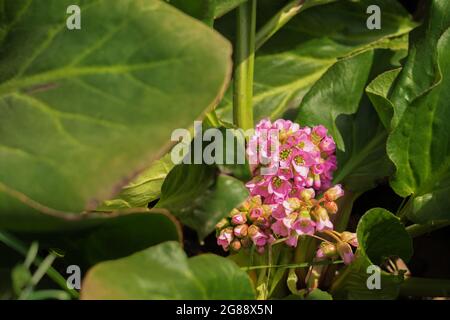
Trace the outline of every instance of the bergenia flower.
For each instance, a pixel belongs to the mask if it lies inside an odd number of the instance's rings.
[[[257,247],[260,247],[265,246],[268,240],[269,239],[267,235],[262,232],[257,226],[253,225],[251,226],[250,226],[248,230],[248,234],[253,242]]]
[[[217,244],[220,246],[222,246],[223,250],[227,251],[231,242],[233,239],[233,228],[226,228],[221,231],[220,234],[217,239]]]
[[[324,198],[328,201],[334,201],[338,199],[344,195],[344,190],[343,190],[341,185],[339,184],[327,190],[324,194]]]
[[[247,151],[251,165],[253,177],[246,185],[251,195],[239,208],[233,209],[227,218],[220,221],[217,225],[217,242],[225,251],[230,250],[234,252],[253,246],[259,254],[265,252],[265,248],[277,240],[282,240],[287,246],[296,247],[300,237],[312,236],[317,232],[334,232],[341,238],[336,244],[328,241],[322,243],[316,252],[316,259],[333,259],[340,255],[346,264],[352,263],[353,255],[350,245],[357,246],[356,234],[348,232],[337,233],[333,230],[333,224],[329,216],[337,213],[338,207],[335,201],[344,195],[344,191],[341,185],[332,186],[333,172],[338,168],[335,154],[336,144],[324,126],[302,127],[290,121],[281,119],[273,122],[265,118],[258,123],[254,134],[249,140]]]
[[[292,227],[296,231],[298,235],[303,235],[307,234],[311,235],[315,233],[315,227],[316,225],[314,221],[313,221],[309,218],[300,217],[299,219],[295,221]]]

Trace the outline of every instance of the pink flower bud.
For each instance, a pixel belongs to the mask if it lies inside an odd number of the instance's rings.
[[[327,134],[327,130],[323,125],[319,125],[312,128],[312,134],[320,138],[320,139],[324,138]]]
[[[230,245],[231,250],[235,251],[236,252],[240,250],[242,246],[241,242],[237,239],[236,239],[232,241]]]
[[[229,224],[229,223],[228,219],[224,219],[226,218],[223,219],[216,224],[216,229],[219,230],[220,230],[228,226]]]
[[[332,214],[336,214],[338,210],[338,206],[337,206],[336,202],[332,201],[328,201],[324,203],[324,207],[328,212],[328,213]]]
[[[344,195],[344,190],[343,190],[341,185],[339,184],[327,190],[324,194],[324,198],[328,201],[334,201],[338,199]]]
[[[335,152],[336,146],[334,139],[328,136],[324,138],[323,139],[319,145],[321,151],[326,153],[330,155],[331,154]]]
[[[301,197],[303,201],[308,201],[315,197],[315,193],[314,189],[310,188],[306,188],[308,189],[303,189],[300,194]]]
[[[240,225],[239,225],[234,228],[234,235],[239,238],[242,238],[247,236],[248,230],[248,225],[244,224]]]
[[[311,214],[313,218],[316,223],[316,227],[317,231],[321,231],[326,230],[333,229],[333,225],[329,218],[327,211],[327,210],[322,207],[318,206],[311,213]]]
[[[262,207],[256,207],[252,209],[251,208],[249,216],[251,221],[255,221],[256,220],[264,214],[264,211]]]
[[[247,221],[247,219],[245,213],[240,212],[240,213],[234,215],[231,220],[232,224],[236,225],[240,225],[246,223]]]
[[[357,238],[356,233],[352,233],[347,231],[345,231],[341,233],[341,237],[342,241],[346,242],[353,246],[354,247],[358,247],[358,242]]]
[[[337,244],[337,251],[343,260],[346,265],[349,265],[354,259],[354,255],[351,248],[349,244],[345,242],[339,241]]]

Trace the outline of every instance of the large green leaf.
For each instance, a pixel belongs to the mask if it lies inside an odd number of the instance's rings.
[[[365,0],[356,2],[348,1],[340,1],[310,8],[299,14],[269,40],[257,53],[255,64],[254,103],[255,121],[266,117],[278,118],[284,114],[288,109],[297,107],[313,84],[323,76],[327,70],[341,60],[362,52],[376,48],[407,49],[407,40],[404,36],[416,25],[401,5],[395,1],[387,0]],[[382,26],[381,30],[369,30],[366,26],[366,8],[374,3],[382,8],[381,12]],[[231,121],[232,91],[229,89],[217,110],[217,113],[223,121]]]
[[[182,242],[182,235],[181,226],[174,216],[165,210],[153,209],[135,208],[123,214],[106,216],[87,219],[77,223],[77,230],[54,230],[50,232],[42,233],[32,230],[26,233],[16,233],[19,239],[26,243],[38,241],[42,249],[58,248],[64,254],[64,263],[79,265],[83,270],[101,261],[120,258],[124,257],[153,245],[168,241],[177,241]],[[3,255],[6,252],[0,250]],[[82,226],[83,230],[78,230]]]
[[[409,218],[416,222],[424,222],[436,219],[450,219],[450,213],[450,133],[450,125],[448,121],[450,117],[450,60],[448,52],[450,51],[450,1],[433,0],[431,3],[427,20],[422,27],[412,34],[408,59],[396,82],[390,99],[394,108],[394,115],[392,123],[393,129],[387,144],[387,151],[397,170],[391,184],[395,191],[403,197],[412,196],[412,205],[406,207]]]
[[[182,241],[182,233],[180,225],[173,216],[162,210],[154,210],[151,211],[119,216],[115,218],[105,219],[93,228],[90,228],[82,233],[78,232],[74,234],[68,233],[58,236],[53,234],[51,238],[55,246],[62,248],[66,251],[65,260],[75,262],[80,265],[91,266],[102,261],[121,258],[154,245],[167,241]],[[55,243],[60,239],[61,243]]]
[[[81,295],[82,299],[159,299],[163,300],[172,299],[251,299],[255,298],[249,277],[238,266],[228,259],[210,254],[203,255],[188,259],[179,244],[172,242],[166,242],[122,259],[101,263],[93,267],[86,276],[83,282]]]
[[[0,226],[7,228],[21,228],[21,224],[32,224],[34,230],[56,228],[64,218],[76,219],[76,213],[95,209],[103,200],[113,197],[167,147],[171,132],[176,128],[186,127],[208,107],[213,105],[227,84],[230,68],[230,45],[212,30],[161,1],[151,0],[84,1],[60,0],[45,1],[4,0],[3,30],[7,30],[0,49]],[[77,3],[82,9],[81,30],[67,30],[66,25],[66,7]],[[48,213],[58,218],[49,218]]]
[[[156,207],[167,209],[182,221],[183,223],[197,231],[201,240],[214,230],[215,226],[221,219],[229,214],[231,210],[239,205],[247,198],[249,193],[243,182],[235,178],[221,174],[216,178],[216,168],[212,166],[202,165],[194,165],[182,164],[175,167],[168,175],[162,187],[162,195]]]
[[[403,280],[403,274],[392,274],[381,270],[380,289],[369,289],[367,286],[368,277],[373,274],[366,269],[371,265],[379,265],[391,256],[401,257],[406,263],[411,258],[413,250],[412,247],[412,241],[399,219],[385,209],[377,208],[368,211],[361,219],[357,228],[357,234],[359,245],[356,254],[355,261],[345,268],[337,278],[332,289],[333,297],[341,299],[394,299],[398,296],[400,285]]]
[[[342,117],[338,119],[338,128],[343,137],[346,148],[345,152],[337,150],[338,167],[334,179],[334,183],[343,183],[346,190],[357,193],[361,193],[371,189],[377,185],[377,183],[389,176],[392,172],[392,164],[387,157],[385,148],[387,137],[387,132],[379,120],[375,111],[369,103],[365,97],[357,113],[351,116]]]
[[[321,124],[328,128],[331,135],[333,136],[338,148],[345,151],[344,141],[336,125],[336,119],[339,115],[346,114],[352,114],[356,112],[363,94],[363,90],[368,79],[371,68],[373,57],[373,53],[370,51],[342,60],[333,65],[312,87],[302,100],[299,109],[299,114],[297,118],[297,122],[303,125],[317,125]]]
[[[438,61],[439,51],[446,52],[439,48],[438,43],[444,45],[445,40],[440,40],[450,26],[450,5],[449,1],[443,0],[430,0],[428,14],[423,26],[411,33],[410,40],[411,45],[409,51],[408,58],[395,86],[393,90],[391,99],[394,106],[394,115],[392,123],[394,128],[401,119],[403,114],[409,105],[413,104],[416,99],[422,96],[435,86],[439,84],[442,80],[440,74],[446,72],[439,65],[443,63]]]

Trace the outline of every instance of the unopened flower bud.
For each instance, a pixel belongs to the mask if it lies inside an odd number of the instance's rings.
[[[330,201],[334,201],[338,199],[344,195],[344,190],[343,190],[341,185],[339,184],[327,190],[324,194],[324,196],[325,200]]]
[[[345,242],[341,241],[340,240],[337,244],[337,251],[343,260],[346,265],[350,264],[353,260],[354,259],[354,255],[352,250],[349,244]]]
[[[264,214],[264,211],[262,207],[256,207],[252,209],[251,209],[249,213],[249,216],[251,221],[255,221],[256,220]]]
[[[300,195],[303,201],[308,201],[315,197],[315,193],[314,189],[310,188],[308,188],[301,191]]]
[[[316,174],[314,174],[314,178],[313,183],[314,188],[318,190],[321,188],[321,182],[320,175]]]
[[[260,232],[259,226],[258,228],[256,225],[251,225],[250,227],[249,225],[248,232],[248,236],[252,237],[258,233],[259,232]]]
[[[231,250],[235,251],[236,252],[240,250],[242,246],[241,241],[237,239],[236,239],[232,241],[230,245]]]
[[[345,231],[341,233],[341,237],[342,241],[346,242],[355,247],[358,247],[358,242],[357,237],[355,233],[347,232],[349,231]]]
[[[246,223],[247,221],[246,214],[242,212],[238,212],[240,213],[234,215],[231,220],[232,224],[236,225],[240,225]]]
[[[240,225],[239,225],[234,228],[234,235],[239,238],[242,238],[247,236],[248,232],[248,225],[244,224]]]
[[[312,128],[312,138],[315,138],[319,140],[319,141],[327,135],[327,130],[323,125],[319,125]]]
[[[288,214],[299,209],[301,205],[301,201],[297,198],[289,198],[284,201],[283,202],[283,206]]]
[[[336,246],[332,243],[326,243],[322,245],[321,248],[325,257],[330,258],[334,257],[337,255],[337,251]]]
[[[326,209],[321,206],[318,205],[311,211],[311,215],[316,222],[322,219],[322,220],[326,220],[329,219],[328,213]]]
[[[313,219],[316,223],[316,230],[319,231],[325,230],[334,228],[333,227],[333,225],[329,218],[328,213],[326,209],[320,206],[316,206],[314,210],[312,210],[311,215]]]
[[[326,201],[323,205],[328,212],[328,213],[332,214],[336,214],[338,210],[338,206],[337,206],[336,202],[332,201]]]
[[[228,219],[224,219],[226,218],[223,219],[216,224],[216,229],[219,230],[220,230],[228,226],[229,224],[229,223]]]

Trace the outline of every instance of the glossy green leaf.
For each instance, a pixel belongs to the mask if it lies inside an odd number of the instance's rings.
[[[270,39],[257,53],[255,62],[254,103],[255,121],[268,117],[275,119],[281,117],[286,111],[297,107],[311,87],[324,75],[327,70],[341,60],[362,52],[378,48],[386,48],[397,50],[407,48],[407,39],[405,35],[416,26],[409,15],[401,5],[395,1],[387,0],[365,0],[361,1],[340,1],[310,8],[300,13]],[[366,8],[374,3],[382,8],[381,17],[383,24],[381,30],[369,30],[366,26]],[[229,89],[217,110],[219,117],[224,121],[231,122],[232,91]]]
[[[397,78],[402,68],[398,68],[382,73],[369,84],[366,89],[367,94],[370,99],[380,118],[385,128],[389,129],[393,114],[395,108],[389,98],[392,86],[394,82]]]
[[[117,198],[111,200],[107,200],[96,210],[103,211],[107,211],[119,209],[142,207],[147,207],[150,202],[156,200],[160,197],[162,185],[167,175],[174,166],[169,152],[162,158],[156,161],[147,169],[143,172],[135,179],[127,185],[123,187]]]
[[[388,140],[387,151],[397,170],[391,184],[394,190],[403,197],[412,196],[412,205],[407,207],[408,218],[419,223],[431,220],[450,219],[450,136],[450,126],[448,120],[450,116],[450,60],[449,56],[450,46],[450,2],[437,0],[431,2],[428,18],[422,27],[414,32],[411,36],[411,47],[408,59],[396,82],[390,99],[394,108],[394,116],[392,122],[393,130]]]
[[[86,266],[91,266],[102,261],[121,258],[154,245],[167,241],[182,241],[182,234],[181,227],[174,217],[167,212],[155,209],[151,211],[125,215],[110,219],[105,219],[93,228],[90,228],[82,233],[67,233],[57,236],[53,234],[52,243],[64,248],[66,253],[66,260],[81,263]]]
[[[89,270],[83,282],[81,295],[81,299],[159,299],[163,300],[172,299],[254,299],[255,297],[250,280],[245,272],[240,270],[238,266],[228,259],[210,254],[202,255],[188,259],[179,244],[172,242],[166,242],[122,259],[100,263]]]
[[[216,168],[204,165],[192,165],[182,164],[174,168],[168,176],[163,185],[161,198],[156,207],[167,209],[185,224],[197,231],[199,238],[202,239],[214,230],[215,226],[221,219],[229,214],[231,210],[239,205],[247,198],[249,193],[243,182],[235,178],[221,174],[216,178]]]
[[[33,230],[57,228],[68,219],[75,220],[78,212],[94,210],[103,200],[112,198],[166,149],[171,132],[176,128],[187,127],[217,100],[227,84],[230,68],[230,45],[212,30],[161,1],[152,0],[82,1],[57,0],[47,1],[44,8],[40,1],[6,0],[4,4],[7,32],[1,46],[0,72],[0,225],[5,228],[22,229],[22,224],[33,225]],[[67,30],[66,25],[66,8],[72,4],[79,4],[82,9],[81,30]]]
[[[360,103],[364,88],[369,76],[373,58],[373,53],[370,51],[342,60],[333,65],[312,87],[303,99],[299,107],[299,114],[296,121],[302,125],[312,126],[321,124],[328,128],[329,132],[334,138],[339,149],[345,151],[344,141],[336,125],[336,119],[339,115],[346,114],[352,114],[356,112]]]
[[[380,289],[369,289],[367,285],[368,279],[374,272],[367,268],[372,265],[380,265],[388,258],[392,256],[401,257],[406,263],[411,257],[413,252],[412,245],[412,241],[399,219],[385,209],[375,208],[368,211],[361,219],[357,228],[357,236],[359,244],[356,254],[355,261],[345,268],[336,279],[332,288],[332,293],[335,298],[342,299],[394,299],[398,296],[400,285],[403,280],[403,274],[392,274],[382,270],[381,271]]]
[[[345,151],[337,150],[338,168],[334,176],[334,184],[342,183],[346,191],[350,191],[356,193],[361,193],[371,189],[384,179],[390,176],[393,170],[392,165],[387,156],[386,149],[387,131],[379,120],[375,111],[369,103],[364,97],[357,113],[353,115],[340,117],[337,122],[339,131],[344,139]]]
[[[426,20],[421,27],[412,32],[410,36],[410,46],[408,58],[402,71],[398,78],[396,85],[392,90],[392,102],[394,106],[394,116],[392,122],[393,128],[398,124],[409,105],[413,104],[416,99],[422,96],[435,86],[442,82],[442,78],[439,73],[446,73],[439,65],[443,63],[438,60],[438,55],[441,55],[441,59],[445,60],[446,53],[443,58],[439,51],[444,52],[441,47],[445,41],[440,39],[450,26],[450,18],[448,14],[450,11],[450,3],[445,0],[432,0],[428,2],[428,12]],[[437,45],[441,42],[441,46]]]

